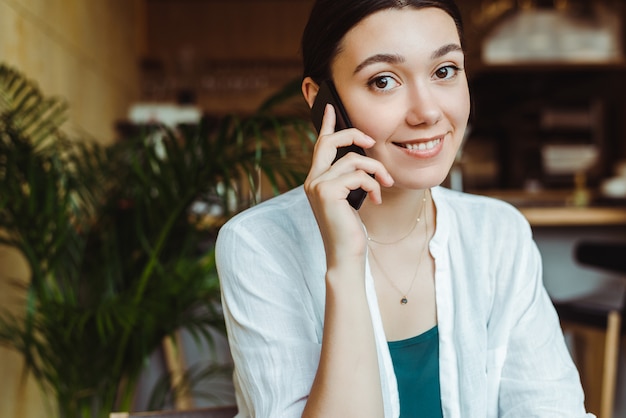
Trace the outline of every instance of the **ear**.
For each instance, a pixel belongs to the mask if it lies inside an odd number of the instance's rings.
[[[315,99],[319,90],[319,85],[310,77],[306,77],[303,81],[301,86],[303,95],[310,108],[312,107]]]

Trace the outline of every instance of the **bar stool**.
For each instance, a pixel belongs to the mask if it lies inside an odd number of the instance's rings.
[[[586,359],[579,359],[576,342],[576,338],[585,335],[585,331],[589,329],[601,330],[604,335],[604,344],[601,380],[600,385],[600,402],[598,418],[612,418],[615,398],[619,354],[621,337],[626,329],[622,320],[625,311],[626,297],[626,285],[620,289],[619,304],[610,307],[588,302],[584,298],[565,302],[553,302],[559,315],[564,332],[570,332],[575,339],[574,348],[575,360],[582,376],[588,376],[595,370],[587,370],[593,367],[593,360],[587,352]],[[574,256],[575,260],[584,265],[601,269],[622,275],[626,280],[626,242],[605,242],[583,241],[575,245]]]

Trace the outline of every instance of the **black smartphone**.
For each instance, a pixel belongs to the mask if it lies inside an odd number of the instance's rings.
[[[352,127],[350,120],[336,90],[332,81],[328,80],[321,83],[318,93],[311,109],[312,121],[319,135],[326,104],[330,103],[334,106],[336,116],[335,132],[336,131]],[[351,190],[347,197],[348,202],[354,209],[358,210],[366,197],[366,192],[361,188],[355,190]],[[365,156],[364,150],[359,146],[352,144],[352,145],[338,148],[336,156],[333,163],[350,152],[354,152]]]

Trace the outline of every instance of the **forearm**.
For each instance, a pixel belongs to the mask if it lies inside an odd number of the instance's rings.
[[[365,291],[364,270],[364,263],[354,262],[351,266],[345,265],[335,269],[328,269],[326,280],[326,302],[325,321],[320,362],[303,417],[374,417],[379,418],[383,416],[383,409],[379,370],[374,333]]]

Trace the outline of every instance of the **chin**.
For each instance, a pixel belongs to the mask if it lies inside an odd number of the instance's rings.
[[[444,167],[430,167],[421,169],[412,174],[410,178],[405,177],[406,183],[404,181],[404,188],[420,190],[435,187],[441,185],[446,179],[448,175],[449,169],[445,169]]]
[[[425,176],[414,177],[411,179],[405,179],[405,181],[396,181],[395,187],[402,189],[411,190],[420,190],[429,189],[441,185],[446,179],[447,175],[429,175]]]

